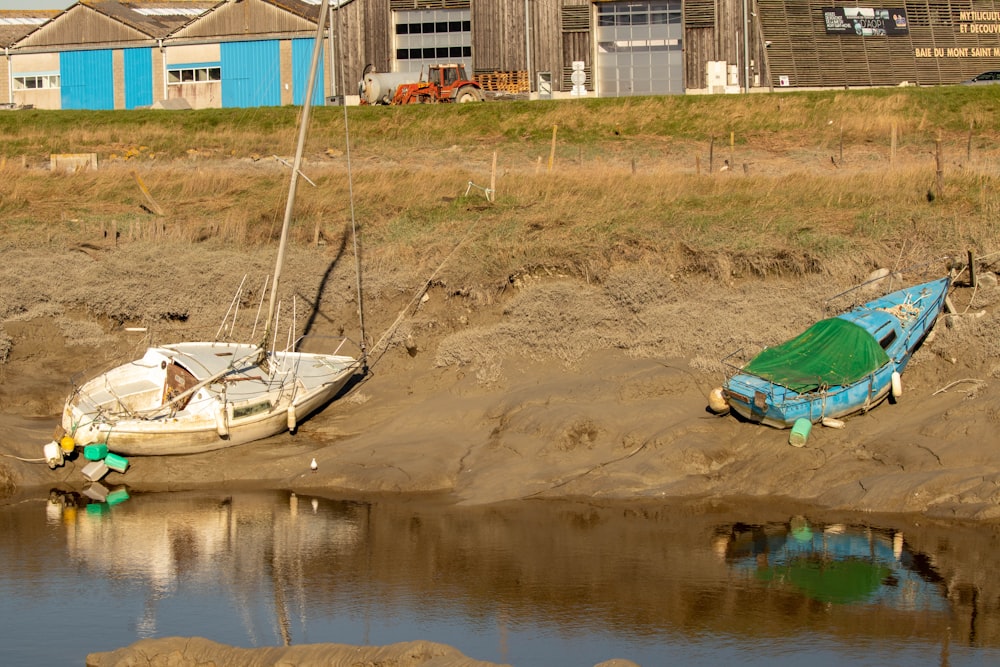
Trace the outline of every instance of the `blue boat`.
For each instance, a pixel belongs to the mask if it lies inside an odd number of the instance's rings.
[[[949,276],[893,292],[835,317],[819,321],[801,334],[777,346],[765,349],[726,379],[721,394],[728,408],[750,421],[780,428],[791,428],[800,418],[816,424],[826,418],[834,419],[869,410],[893,393],[896,397],[901,393],[900,376],[915,350],[930,331],[943,308],[951,283]]]

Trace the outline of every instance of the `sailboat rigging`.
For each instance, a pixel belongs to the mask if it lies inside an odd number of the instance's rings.
[[[109,370],[75,388],[66,401],[62,416],[62,436],[46,447],[46,458],[51,468],[63,463],[63,455],[90,444],[105,445],[107,450],[126,455],[173,455],[205,452],[250,442],[288,431],[294,431],[300,421],[332,400],[354,375],[365,370],[364,345],[360,359],[341,352],[348,340],[343,338],[332,353],[310,353],[298,351],[298,341],[291,342],[285,349],[276,349],[275,336],[280,282],[308,126],[329,1],[322,0],[307,87],[299,119],[297,143],[263,335],[261,342],[184,342],[150,346],[142,357]]]

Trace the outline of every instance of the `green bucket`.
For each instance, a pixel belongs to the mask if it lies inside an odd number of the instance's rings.
[[[106,443],[100,443],[96,444],[89,444],[84,447],[84,457],[90,461],[98,461],[104,459],[108,454],[108,447]]]
[[[802,447],[806,444],[812,425],[811,421],[805,418],[799,418],[794,423],[789,439],[789,444],[796,447]]]
[[[108,453],[104,459],[104,462],[108,468],[117,472],[123,473],[127,470],[129,463],[127,459],[116,454],[112,453]]]

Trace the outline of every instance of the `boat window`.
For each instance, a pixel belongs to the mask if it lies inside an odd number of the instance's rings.
[[[269,411],[273,408],[273,406],[269,399],[256,403],[235,407],[233,413],[233,419],[237,419]]]
[[[883,349],[887,349],[896,339],[897,335],[895,330],[890,330],[889,333],[879,340],[880,345]]]

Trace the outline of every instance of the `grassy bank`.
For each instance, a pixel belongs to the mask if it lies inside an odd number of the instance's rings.
[[[461,241],[467,260],[453,270],[474,283],[534,271],[559,271],[597,280],[615,262],[658,261],[677,271],[703,272],[718,278],[827,271],[837,266],[910,265],[944,253],[991,253],[1000,245],[997,192],[1000,151],[1000,95],[989,87],[949,87],[729,96],[605,99],[400,108],[347,107],[356,220],[371,260],[391,262],[434,262]],[[0,113],[0,213],[5,228],[31,243],[82,230],[97,239],[217,242],[251,248],[276,237],[283,208],[288,168],[273,157],[293,153],[296,108],[235,110],[94,112],[24,110]],[[344,242],[351,220],[343,107],[316,108],[304,172],[318,187],[301,184],[294,235],[297,243]],[[61,174],[48,171],[50,153],[97,153],[101,167],[95,172]],[[482,191],[493,182],[497,189],[491,202]]]

